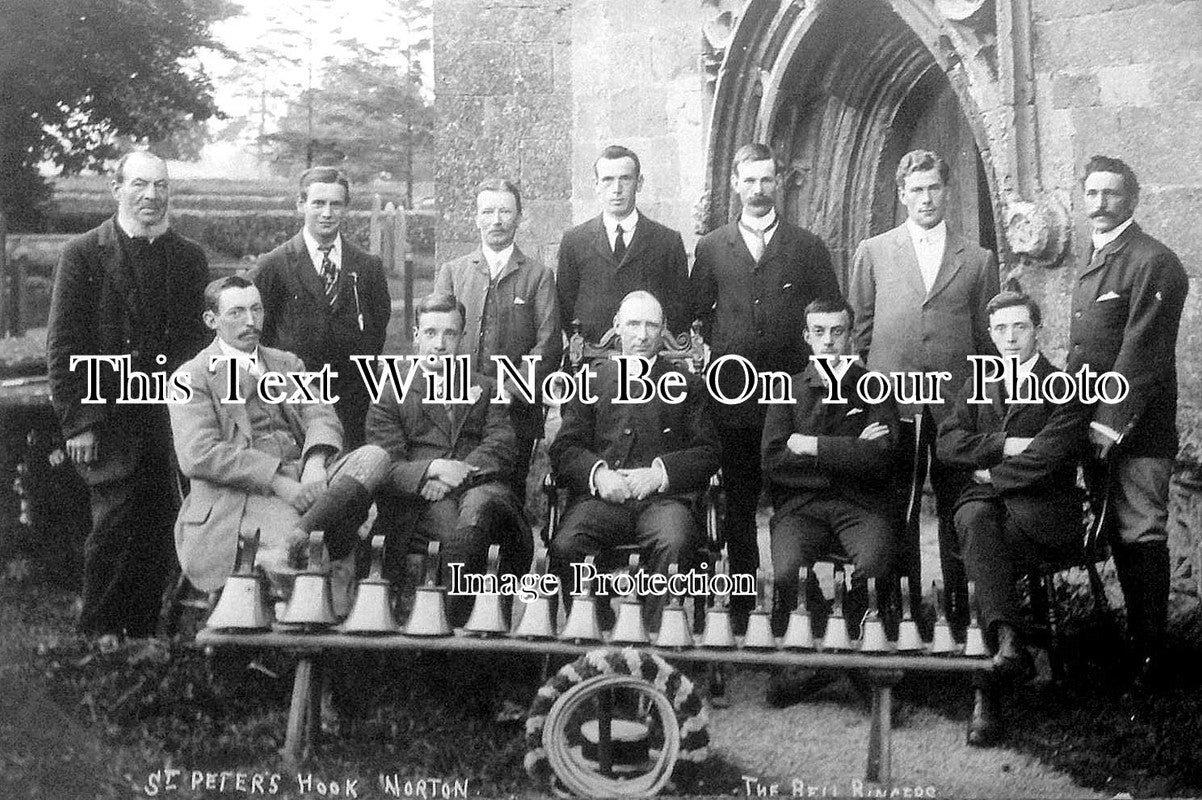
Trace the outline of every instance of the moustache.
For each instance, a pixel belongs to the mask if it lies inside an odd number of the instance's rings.
[[[1099,210],[1089,214],[1089,218],[1111,218],[1115,215],[1110,212],[1103,210]]]

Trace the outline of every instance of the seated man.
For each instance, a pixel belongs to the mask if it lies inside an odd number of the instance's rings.
[[[783,636],[789,614],[798,603],[798,570],[839,549],[854,563],[856,580],[884,577],[892,564],[897,514],[891,492],[893,457],[900,424],[893,400],[870,404],[857,393],[856,383],[865,370],[859,363],[850,364],[838,382],[846,404],[827,403],[829,375],[813,361],[791,380],[795,405],[768,405],[762,442],[763,467],[775,513],[770,522],[770,541],[776,599],[772,619],[774,634]],[[855,314],[844,299],[817,299],[807,305],[804,338],[816,357],[824,358],[837,375],[840,356],[848,354]],[[851,612],[846,616],[853,625],[859,622]]]
[[[496,384],[488,377],[473,374],[469,393],[471,405],[438,402],[438,398],[426,398],[426,373],[435,373],[436,394],[442,395],[448,357],[454,356],[463,332],[466,310],[453,294],[433,294],[419,301],[415,310],[414,345],[421,369],[400,403],[390,391],[367,412],[367,441],[384,448],[392,462],[378,497],[380,513],[391,529],[409,537],[409,551],[433,540],[439,541],[444,587],[450,584],[450,563],[463,563],[463,574],[484,573],[490,542],[501,543],[500,573],[520,575],[528,571],[533,555],[532,537],[517,500],[509,488],[510,473],[515,455],[515,436],[506,404],[492,403]],[[450,625],[460,627],[467,622],[474,600],[471,596],[449,596],[447,610]]]
[[[618,403],[619,363],[609,360],[598,365],[593,386],[597,402],[584,404],[578,397],[563,406],[561,427],[549,451],[558,479],[570,495],[561,529],[550,544],[551,563],[569,602],[574,580],[572,565],[617,544],[637,543],[645,551],[643,566],[652,574],[667,574],[670,563],[677,563],[682,573],[690,568],[699,533],[693,503],[718,468],[716,432],[708,412],[705,389],[697,376],[681,373],[681,386],[673,390],[683,397],[680,403],[667,403],[659,396],[644,398],[646,402]],[[621,339],[623,356],[639,356],[652,362],[648,379],[655,382],[673,368],[658,356],[664,324],[663,308],[654,296],[642,290],[630,293],[621,301],[614,322]],[[649,630],[658,630],[658,612],[664,597],[645,597],[645,619]],[[637,386],[631,392],[633,398],[641,397]]]
[[[335,610],[344,613],[358,528],[367,516],[372,493],[385,474],[388,456],[378,447],[363,447],[342,456],[342,428],[332,406],[322,403],[267,402],[260,394],[257,377],[267,373],[299,373],[306,369],[296,355],[259,344],[264,312],[258,289],[246,279],[235,276],[215,280],[206,287],[204,323],[218,334],[212,344],[181,366],[176,378],[187,376],[193,392],[188,403],[168,405],[179,467],[192,487],[179,512],[175,530],[177,552],[184,573],[198,590],[219,590],[234,567],[238,538],[261,534],[256,563],[264,569],[278,594],[286,594],[296,569],[289,565],[289,553],[300,550],[309,531],[324,531],[333,569]],[[229,402],[231,374],[235,375],[243,402]],[[290,380],[281,394],[291,394],[296,386]]]
[[[1025,567],[1076,553],[1082,544],[1082,509],[1076,490],[1076,464],[1083,454],[1088,416],[1082,404],[1007,403],[1001,382],[986,385],[989,403],[970,404],[971,378],[957,396],[952,413],[941,423],[937,444],[939,459],[972,473],[973,483],[960,495],[955,512],[955,527],[962,543],[968,579],[975,581],[982,629],[994,656],[996,676],[1024,680],[1034,675],[1034,664],[1022,641],[1015,580]],[[987,307],[991,338],[1003,357],[1017,360],[1019,381],[1033,376],[1040,381],[1057,370],[1037,349],[1042,314],[1031,297],[1005,290],[992,298]],[[1000,732],[993,703],[974,711],[969,740],[971,744],[989,745]]]

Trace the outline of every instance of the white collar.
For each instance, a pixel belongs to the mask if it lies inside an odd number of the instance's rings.
[[[606,211],[602,213],[602,223],[608,235],[611,240],[616,237],[616,228],[620,223],[627,244],[629,244],[629,237],[633,232],[639,221],[640,217],[636,206],[627,216],[620,220],[615,217]]]
[[[924,241],[932,245],[942,245],[946,242],[947,232],[947,227],[946,220],[942,220],[939,224],[929,229],[926,229],[916,223],[908,217],[905,224],[913,242],[917,245],[919,242]]]
[[[1040,353],[1039,353],[1038,348],[1033,355],[1027,360],[1018,365],[1018,372],[1019,376],[1024,375],[1032,370],[1036,362],[1038,361]]]
[[[511,259],[515,250],[515,243],[511,242],[507,247],[499,251],[493,250],[486,245],[482,244],[482,252],[485,260],[491,272],[498,273]],[[495,264],[496,269],[493,268]]]
[[[254,353],[248,353],[233,347],[218,336],[216,341],[223,356],[234,361],[240,365],[248,369],[252,374],[263,372],[259,357],[259,348],[256,346]]]
[[[1114,241],[1134,223],[1134,217],[1132,216],[1125,221],[1108,232],[1092,234],[1092,241],[1095,253]]]
[[[739,224],[750,231],[766,232],[777,224],[777,215],[774,206],[768,213],[760,217],[755,217],[750,215],[744,210],[741,215]]]
[[[166,215],[159,223],[149,227],[144,226],[135,219],[126,219],[119,211],[116,218],[117,224],[129,238],[146,237],[151,243],[160,236],[166,233],[169,227],[169,220]]]
[[[306,228],[302,228],[302,233],[306,246],[311,258],[315,265],[320,266],[322,260],[320,248],[321,244]],[[329,252],[330,260],[339,266],[341,262],[341,235],[339,232],[335,237]]]

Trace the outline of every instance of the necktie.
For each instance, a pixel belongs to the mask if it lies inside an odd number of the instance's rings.
[[[620,224],[616,226],[616,236],[613,248],[615,259],[620,262],[623,258],[626,251],[626,244],[624,238],[624,232]]]
[[[754,261],[758,263],[761,259],[766,249],[766,233],[775,227],[776,219],[773,223],[762,229],[753,228],[740,222],[739,224],[743,229],[752,234],[753,238],[749,248]]]
[[[333,243],[320,245],[318,249],[323,254],[320,268],[325,287],[325,294],[330,306],[334,305],[338,296],[338,269],[330,257],[330,252],[333,247]]]

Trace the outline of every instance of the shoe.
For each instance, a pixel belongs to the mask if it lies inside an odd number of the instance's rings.
[[[979,688],[975,692],[974,704],[967,732],[967,744],[974,747],[991,747],[997,744],[1002,738],[1003,728],[995,689]]]
[[[995,674],[998,678],[1017,684],[1026,683],[1035,676],[1036,670],[1033,658],[1023,643],[1020,635],[1014,627],[1006,623],[998,623],[997,628],[997,651],[992,660]]]
[[[832,682],[833,676],[830,672],[794,667],[788,667],[775,671],[770,677],[765,697],[767,705],[772,708],[785,708],[811,698],[821,690]]]

